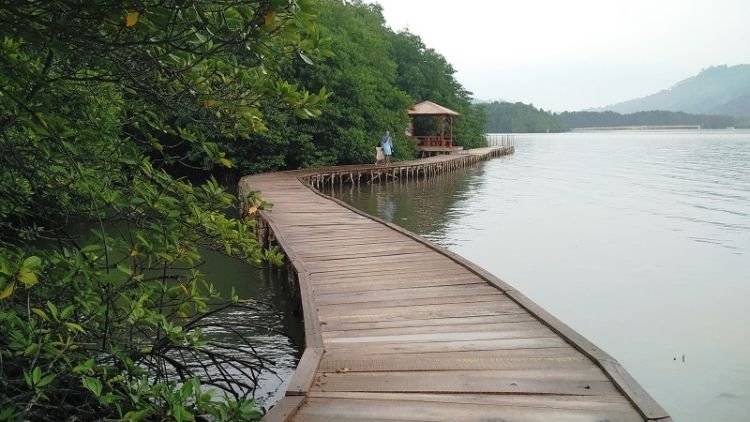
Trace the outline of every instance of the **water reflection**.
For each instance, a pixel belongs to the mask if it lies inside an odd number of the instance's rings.
[[[236,346],[240,349],[227,352],[232,356],[247,360],[249,353],[264,357],[264,368],[256,375],[258,380],[254,395],[257,401],[267,407],[275,403],[283,397],[288,383],[304,348],[304,330],[300,316],[296,314],[298,305],[285,281],[274,268],[257,268],[237,260],[213,251],[202,251],[205,263],[201,268],[207,279],[212,281],[224,298],[229,298],[233,286],[240,299],[251,299],[258,302],[258,306],[246,309],[236,308],[208,318],[207,323],[217,324],[206,332],[208,340],[219,341]],[[226,365],[222,368],[239,379],[248,379],[247,374]]]
[[[487,181],[484,166],[477,166],[457,173],[443,174],[431,178],[398,182],[377,183],[357,188],[350,186],[326,192],[355,205],[362,210],[397,224],[430,240],[443,246],[455,245],[458,240],[446,235],[451,225],[457,221],[461,221],[463,216],[477,211],[478,209],[465,209],[456,205],[482,194]],[[513,160],[513,156],[505,156],[495,159],[499,162]],[[480,226],[476,230],[483,230]]]
[[[221,294],[222,300],[229,300],[233,287],[239,299],[257,301],[257,306],[227,310],[207,318],[202,323],[207,342],[219,342],[235,349],[219,349],[208,344],[207,349],[221,352],[231,357],[255,362],[253,354],[263,358],[263,367],[258,373],[252,373],[225,363],[221,363],[221,371],[250,386],[256,381],[253,396],[259,404],[267,408],[274,404],[284,396],[287,385],[304,349],[304,325],[298,312],[299,306],[295,294],[276,268],[257,267],[208,249],[200,249],[204,262],[199,269]],[[90,224],[79,223],[68,226],[68,233],[78,240],[78,244],[87,244],[93,241]],[[200,366],[209,365],[208,372],[213,376],[221,375],[218,368],[206,360],[200,361],[188,355],[175,356],[189,363],[197,375],[204,376]],[[111,236],[126,237],[127,225],[117,225],[105,227]],[[174,274],[179,274],[180,270],[174,270]]]
[[[469,171],[417,183],[378,185],[337,193],[341,198],[366,211],[388,219],[449,248],[498,275],[618,359],[677,421],[750,421],[750,286],[750,132],[700,132],[688,133],[650,132],[531,135],[517,138],[515,156],[491,161]]]

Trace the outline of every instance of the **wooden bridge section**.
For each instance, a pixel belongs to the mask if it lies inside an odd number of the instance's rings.
[[[373,182],[444,171],[452,171],[482,159],[513,151],[508,148],[492,148],[404,163],[386,169],[372,166],[343,167],[303,172],[284,172],[244,177],[239,192],[259,191],[274,207],[259,213],[261,238],[281,246],[287,255],[291,278],[299,285],[306,335],[306,348],[284,398],[267,413],[266,421],[669,421],[669,416],[612,358],[510,286],[470,262],[407,231],[359,211],[338,200],[323,195],[310,185]],[[420,165],[424,174],[413,172]]]

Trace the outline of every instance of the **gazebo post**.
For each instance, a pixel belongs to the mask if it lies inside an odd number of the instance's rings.
[[[440,118],[441,137],[440,141],[440,145],[443,146],[444,146],[445,140],[444,132],[445,120],[445,116],[441,115]]]
[[[453,117],[451,116],[449,116],[450,130],[450,143],[449,147],[453,147]]]

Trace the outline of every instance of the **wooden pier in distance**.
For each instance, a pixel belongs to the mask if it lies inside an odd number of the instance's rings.
[[[458,170],[470,163],[513,152],[512,147],[489,148],[395,164],[391,167],[355,166],[245,176],[240,183],[240,194],[257,191],[274,207],[257,213],[262,242],[279,245],[286,253],[289,278],[299,289],[306,335],[306,348],[284,397],[263,419],[269,421],[672,421],[662,407],[611,357],[503,281],[465,259],[399,227],[366,214],[315,189],[328,185],[365,183],[418,177]]]

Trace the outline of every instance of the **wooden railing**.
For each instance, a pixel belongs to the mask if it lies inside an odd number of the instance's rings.
[[[452,148],[453,144],[452,139],[439,136],[414,136],[419,142],[418,147],[433,147]]]
[[[483,137],[484,137],[485,145],[489,147],[515,147],[515,135],[511,134],[484,134]]]

